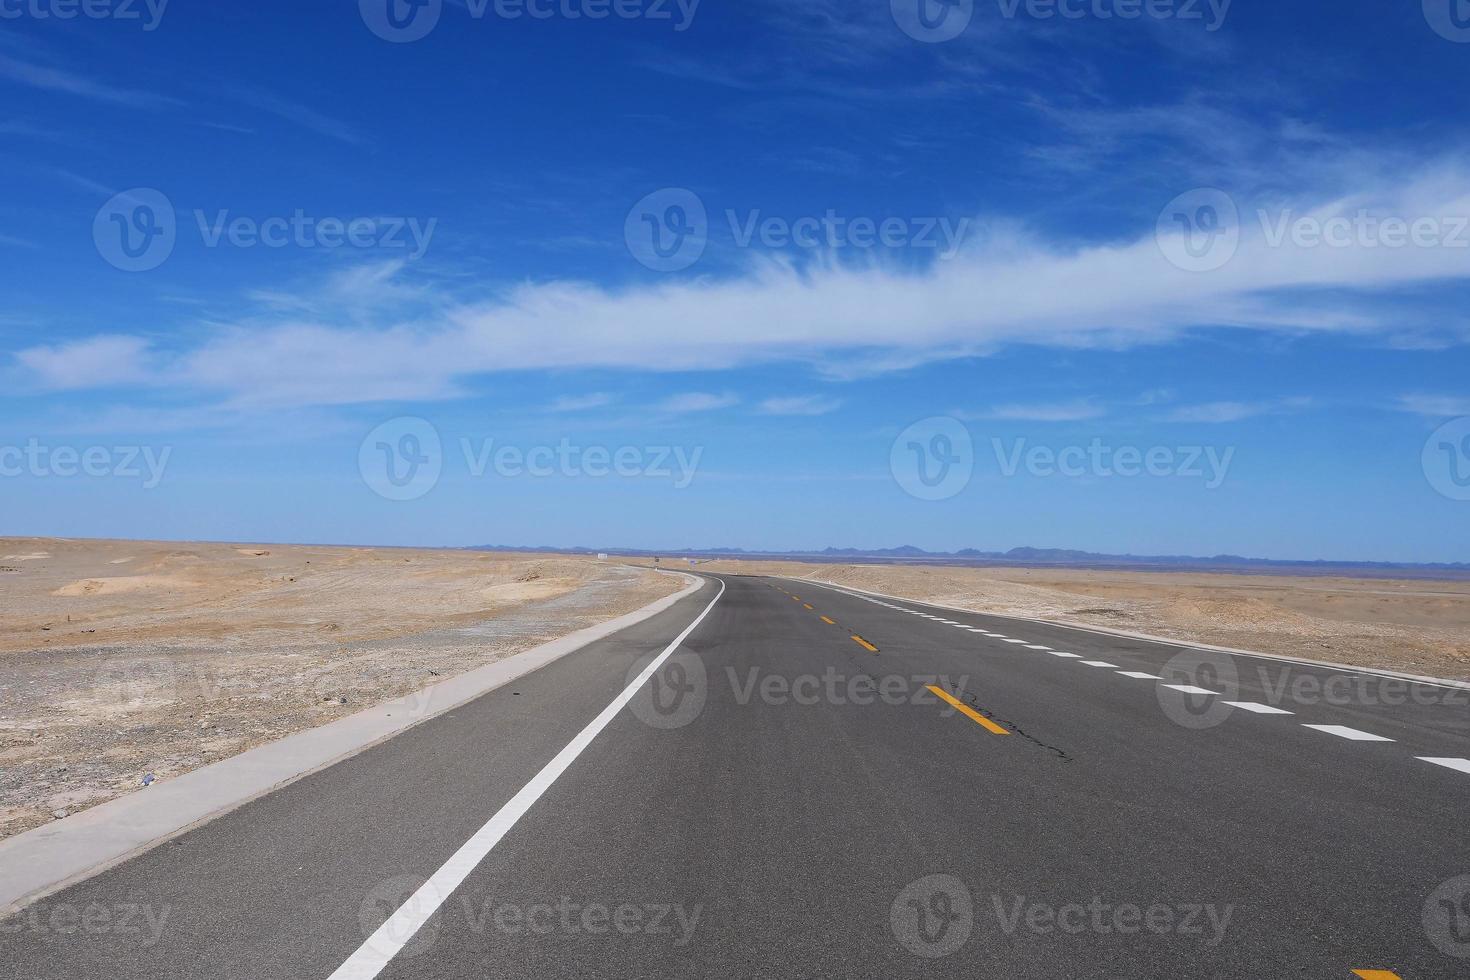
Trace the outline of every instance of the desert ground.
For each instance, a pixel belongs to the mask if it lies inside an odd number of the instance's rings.
[[[700,564],[699,571],[784,575],[822,581],[978,611],[1086,625],[1320,661],[1381,668],[1458,680],[1470,680],[1470,582],[1217,573],[1096,571],[1076,569],[838,564],[732,560]]]
[[[147,776],[163,780],[301,729],[312,727],[638,608],[683,586],[682,579],[587,558],[460,551],[0,538],[0,838],[142,787]]]

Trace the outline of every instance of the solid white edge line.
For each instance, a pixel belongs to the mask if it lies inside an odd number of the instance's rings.
[[[370,980],[377,976],[540,797],[632,699],[658,669],[705,618],[725,592],[725,582],[719,578],[720,590],[707,607],[592,721],[486,823],[352,954],[328,980]]]

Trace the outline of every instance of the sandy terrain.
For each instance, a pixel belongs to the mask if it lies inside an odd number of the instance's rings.
[[[629,612],[681,588],[683,581],[588,558],[449,551],[0,538],[0,838],[138,788],[149,773],[161,780],[422,687],[597,622]]]
[[[720,561],[698,566],[700,571],[793,575],[975,610],[1096,626],[1316,660],[1400,670],[1417,674],[1470,681],[1470,582],[1211,573],[1139,572],[940,566],[809,564],[774,561]]]

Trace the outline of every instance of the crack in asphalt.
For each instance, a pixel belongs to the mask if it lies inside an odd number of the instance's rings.
[[[1005,727],[1013,733],[1041,748],[1053,754],[1061,761],[1069,764],[1074,759],[1066,751],[1058,747],[1042,741],[1028,733],[1014,722],[996,715],[992,712],[978,704],[976,695],[967,693],[962,695],[962,699],[972,708],[987,718]]]

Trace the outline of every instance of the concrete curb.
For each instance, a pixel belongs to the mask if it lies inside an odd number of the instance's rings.
[[[1460,690],[1470,690],[1470,682],[1411,674],[1390,670],[1293,657],[1194,642],[1186,640],[1096,626],[991,612],[873,591],[823,580],[780,576],[788,581],[809,583],[841,590],[948,610],[1099,634],[1142,640],[1165,645],[1217,652],[1381,677]]]
[[[0,919],[71,884],[89,877],[310,774],[326,768],[471,701],[583,647],[665,611],[703,586],[706,580],[679,572],[665,572],[691,581],[685,588],[635,611],[576,632],[322,726],[302,731],[70,816],[0,842]]]

